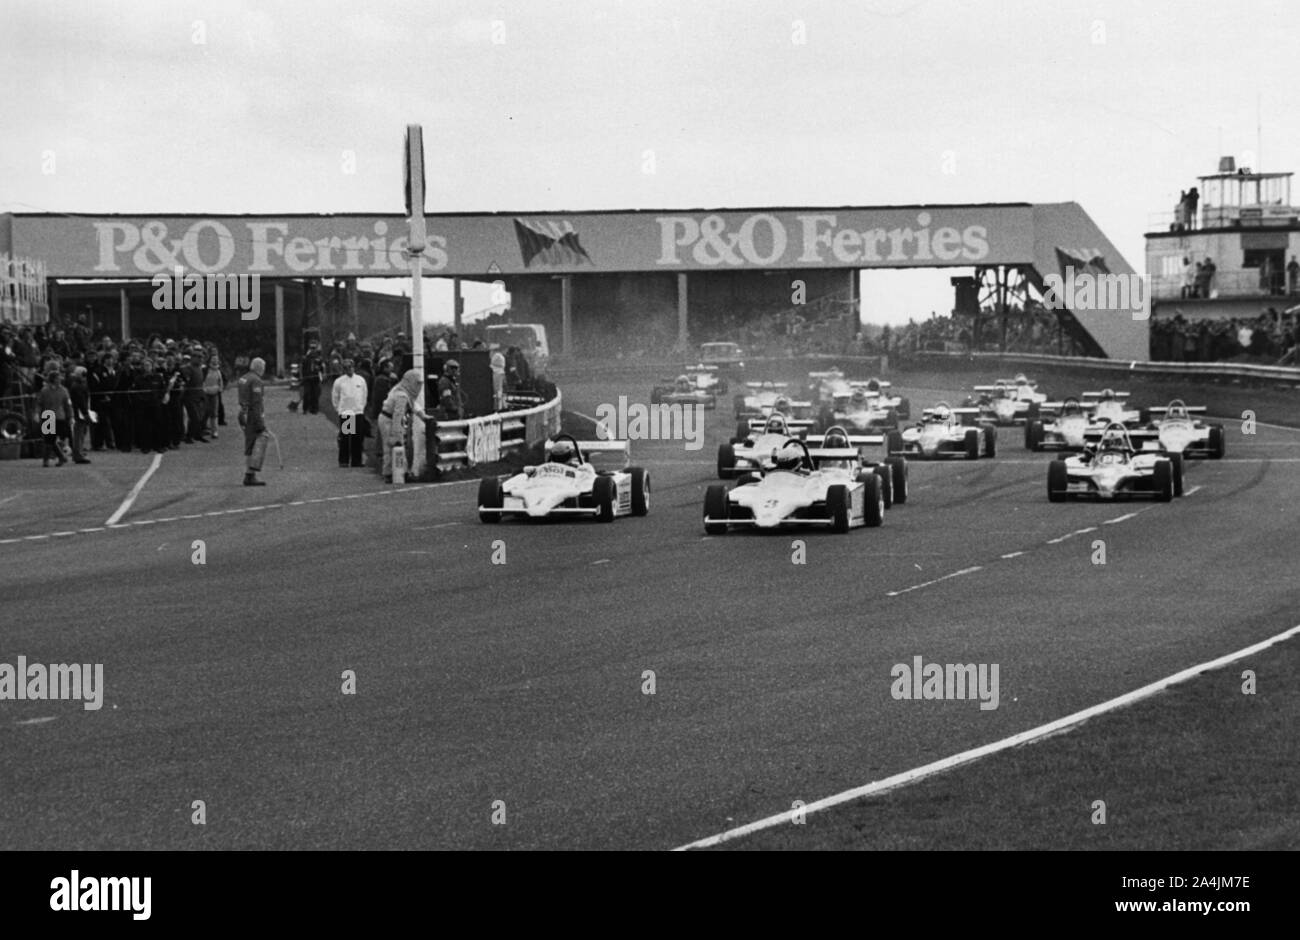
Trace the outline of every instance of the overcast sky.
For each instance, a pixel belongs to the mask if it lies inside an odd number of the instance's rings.
[[[1294,53],[1300,38],[1300,5],[1291,0],[1237,2],[852,0],[454,2],[68,2],[0,0],[0,211],[232,213],[401,212],[402,138],[406,123],[424,124],[430,211],[468,211],[853,205],[1017,201],[1079,201],[1137,271],[1145,271],[1142,232],[1225,153],[1267,170],[1294,170],[1300,163],[1300,74]],[[947,273],[871,274],[863,281],[868,318],[896,320],[951,307]],[[1262,105],[1262,148],[1257,145],[1257,101]],[[444,309],[450,294],[432,291]]]

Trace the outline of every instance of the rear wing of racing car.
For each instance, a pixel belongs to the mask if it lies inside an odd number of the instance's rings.
[[[801,431],[806,432],[815,424],[814,419],[797,419],[786,417],[785,422],[787,429],[796,434]],[[751,433],[764,433],[769,417],[752,417],[747,420]]]
[[[1180,409],[1172,409],[1185,411],[1188,415],[1200,414],[1204,414],[1208,411],[1207,406],[1184,406]],[[1146,409],[1152,416],[1165,416],[1171,409],[1169,406],[1159,406]]]
[[[1125,433],[1135,449],[1148,450],[1159,450],[1159,431],[1146,429],[1133,429],[1125,428]],[[1116,426],[1112,425],[1106,428],[1087,428],[1084,433],[1084,439],[1089,444],[1098,444],[1107,432],[1111,430]]]
[[[861,458],[859,452],[855,447],[843,448],[817,448],[809,447],[809,454],[815,466],[819,466],[821,461],[839,460],[844,461],[857,461]]]
[[[591,440],[589,441],[575,441],[583,456],[595,465],[597,456],[603,462],[616,462],[625,467],[630,461],[630,440]],[[544,451],[548,456],[552,448],[553,441],[547,440],[544,446]]]
[[[756,390],[763,390],[767,389],[774,390],[781,390],[789,387],[789,383],[783,382],[772,382],[750,381],[745,383],[745,387]]]
[[[1104,393],[1100,391],[1086,391],[1081,394],[1080,398],[1089,398],[1100,399]],[[1114,391],[1113,394],[1116,399],[1123,400],[1129,398],[1131,393],[1124,391]]]
[[[1039,404],[1039,410],[1041,414],[1052,413],[1058,413],[1062,411],[1065,405],[1065,401],[1055,401],[1051,402],[1043,402]],[[1094,401],[1077,401],[1075,403],[1080,410],[1085,411],[1094,410],[1097,406],[1098,402]]]
[[[838,379],[843,378],[843,374],[837,370],[832,370],[828,371],[816,371],[808,373],[809,379],[819,380],[828,379]]]
[[[886,441],[884,435],[847,435],[851,450],[856,454],[858,448],[865,446],[880,445]],[[803,439],[810,449],[822,448],[825,440],[825,433],[815,435],[809,435]],[[832,448],[827,451],[838,453],[845,448]]]

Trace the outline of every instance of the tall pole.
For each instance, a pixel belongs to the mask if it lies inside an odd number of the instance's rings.
[[[408,241],[412,275],[411,306],[412,367],[424,371],[424,344],[421,283],[424,251],[426,247],[426,226],[424,214],[424,167],[421,125],[407,125],[406,138],[406,198],[409,228]]]

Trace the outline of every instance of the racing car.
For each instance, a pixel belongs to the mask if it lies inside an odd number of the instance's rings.
[[[1048,499],[1054,503],[1073,498],[1088,498],[1105,500],[1148,498],[1166,502],[1181,494],[1181,461],[1176,465],[1170,455],[1154,451],[1140,451],[1134,447],[1130,431],[1121,423],[1116,422],[1101,431],[1090,431],[1088,435],[1090,446],[1077,456],[1055,458],[1048,465]]]
[[[978,396],[968,402],[980,409],[980,421],[1005,426],[1029,421],[1038,417],[1040,409],[1047,399],[1046,394],[1036,391],[1036,384],[1019,374],[1015,379],[1000,379],[991,385],[977,385],[973,387]]]
[[[871,470],[836,467],[819,468],[805,442],[789,439],[771,450],[768,470],[761,475],[747,475],[730,491],[723,484],[713,484],[706,490],[703,515],[705,533],[712,535],[726,534],[731,527],[751,527],[770,530],[788,526],[826,527],[842,533],[859,526],[880,526],[884,519],[885,505],[879,476]],[[857,457],[857,448],[820,449],[820,459],[829,463],[854,461]]]
[[[982,457],[995,457],[997,428],[988,424],[974,426],[966,422],[976,420],[979,408],[954,408],[946,402],[939,402],[934,407],[923,410],[921,422],[907,429],[890,431],[886,436],[886,451],[889,456],[903,456],[920,459],[941,459],[955,457],[973,460]]]
[[[507,478],[487,477],[480,481],[478,500],[479,517],[483,523],[497,523],[506,515],[533,518],[555,516],[590,516],[601,522],[611,522],[618,516],[644,516],[649,512],[650,478],[645,468],[629,466],[630,448],[628,441],[578,441],[569,434],[558,434],[545,445],[546,461]],[[599,454],[619,454],[622,458],[620,467],[597,470],[588,458]]]
[[[1118,392],[1111,389],[1105,389],[1101,391],[1087,391],[1082,393],[1082,399],[1087,403],[1095,405],[1094,420],[1098,422],[1102,430],[1111,424],[1120,423],[1131,429],[1150,423],[1150,415],[1146,409],[1133,409],[1126,407],[1130,393],[1122,391]]]
[[[1069,397],[1060,402],[1045,402],[1040,405],[1040,416],[1027,421],[1025,425],[1025,448],[1033,451],[1052,450],[1082,450],[1086,445],[1085,436],[1088,430],[1094,428],[1095,422],[1092,412],[1096,403],[1081,403],[1077,398]]]
[[[698,405],[708,410],[716,409],[716,395],[708,389],[700,386],[690,375],[683,373],[674,380],[663,380],[662,384],[654,386],[651,393],[651,404],[678,404],[694,406]]]
[[[1151,429],[1156,431],[1160,447],[1164,450],[1181,454],[1185,457],[1204,457],[1219,459],[1224,456],[1226,449],[1225,431],[1222,425],[1193,418],[1193,414],[1203,414],[1207,409],[1203,406],[1186,406],[1182,400],[1174,400],[1166,407],[1153,407],[1148,410],[1152,416]]]
[[[869,390],[865,383],[854,383],[851,388],[835,396],[832,403],[823,405],[819,412],[818,425],[826,430],[837,424],[849,427],[856,431],[897,429],[903,417],[895,406],[900,399],[886,397],[878,390]]]
[[[719,479],[730,479],[745,470],[762,470],[773,449],[778,447],[788,439],[806,435],[811,425],[811,421],[790,419],[780,413],[774,412],[767,418],[741,422],[737,429],[737,436],[728,443],[718,446],[717,467]]]
[[[788,394],[788,383],[766,381],[744,383],[748,392],[734,396],[735,415],[738,419],[747,418],[765,418],[774,412],[800,418],[811,417],[813,402],[805,400],[797,401],[790,398]]]
[[[804,440],[818,469],[839,470],[856,476],[857,471],[866,469],[876,473],[880,478],[883,497],[886,509],[905,504],[908,496],[908,464],[904,457],[888,457],[884,462],[868,460],[862,453],[862,447],[884,443],[883,435],[851,435],[843,426],[833,426],[823,435],[809,435]],[[849,449],[855,450],[855,457],[844,457],[843,452]]]

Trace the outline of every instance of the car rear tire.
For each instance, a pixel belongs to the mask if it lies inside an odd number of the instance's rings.
[[[745,411],[745,399],[743,395],[736,395],[733,400],[734,413],[738,416]]]
[[[996,427],[989,425],[985,429],[987,449],[986,456],[993,459],[996,455],[996,447],[997,431]]]
[[[903,420],[910,420],[910,400],[904,397],[899,399],[899,404],[896,409],[898,417]]]
[[[1209,448],[1211,459],[1221,459],[1224,455],[1226,451],[1226,442],[1224,428],[1220,425],[1211,425],[1209,432]]]
[[[1179,497],[1184,496],[1184,459],[1182,454],[1178,453],[1170,453],[1169,458],[1171,465],[1174,496]]]
[[[908,464],[905,458],[899,457],[888,457],[885,462],[890,468],[892,477],[891,486],[894,503],[900,505],[907,503],[908,489]]]
[[[650,478],[648,473],[644,468],[634,467],[628,470],[631,477],[631,511],[633,516],[644,516],[648,514],[650,502]]]
[[[1068,484],[1068,470],[1065,461],[1060,459],[1049,462],[1048,481],[1048,497],[1050,502],[1061,502],[1066,499]]]
[[[886,449],[889,456],[902,455],[904,443],[901,431],[893,430],[886,435]]]
[[[870,472],[862,472],[858,478],[860,482],[867,482],[867,476],[873,476],[878,479],[886,509],[892,508],[894,501],[890,467],[881,465],[876,467]]]
[[[500,478],[495,477],[485,477],[480,482],[478,499],[480,522],[491,524],[499,523],[502,517],[499,512],[484,512],[483,509],[500,509],[503,505],[503,498]]]
[[[1040,414],[1040,407],[1038,402],[1034,401],[1028,404],[1026,411],[1026,416],[1029,421],[1034,421],[1038,419]]]
[[[726,520],[728,516],[728,492],[726,487],[719,484],[713,484],[707,488],[704,504],[704,519]],[[709,522],[705,521],[704,528],[707,535],[722,535],[727,533],[729,527],[725,521],[717,522]]]
[[[733,440],[738,443],[747,440],[750,434],[750,430],[748,422],[744,420],[737,421],[736,433]]]
[[[878,527],[883,524],[886,507],[882,491],[879,485],[880,479],[878,477],[873,491],[873,481],[868,481],[864,493],[864,522],[867,527]]]
[[[717,470],[719,479],[725,480],[731,478],[735,473],[735,459],[734,446],[730,443],[719,445],[717,460]]]
[[[831,522],[831,531],[838,533],[844,533],[849,531],[850,525],[848,488],[844,484],[831,485],[827,490],[826,503]],[[874,491],[879,500],[879,490],[877,485]],[[873,485],[869,481],[863,485],[869,488]]]
[[[598,476],[594,482],[592,494],[594,503],[598,510],[597,521],[607,523],[614,521],[616,500],[616,485],[612,476]]]
[[[970,460],[976,460],[979,456],[979,446],[980,430],[976,428],[968,428],[965,432],[964,440],[965,446],[965,459]]]
[[[1167,459],[1161,459],[1156,462],[1154,470],[1154,489],[1158,502],[1169,502],[1173,500],[1174,494],[1172,463]]]

